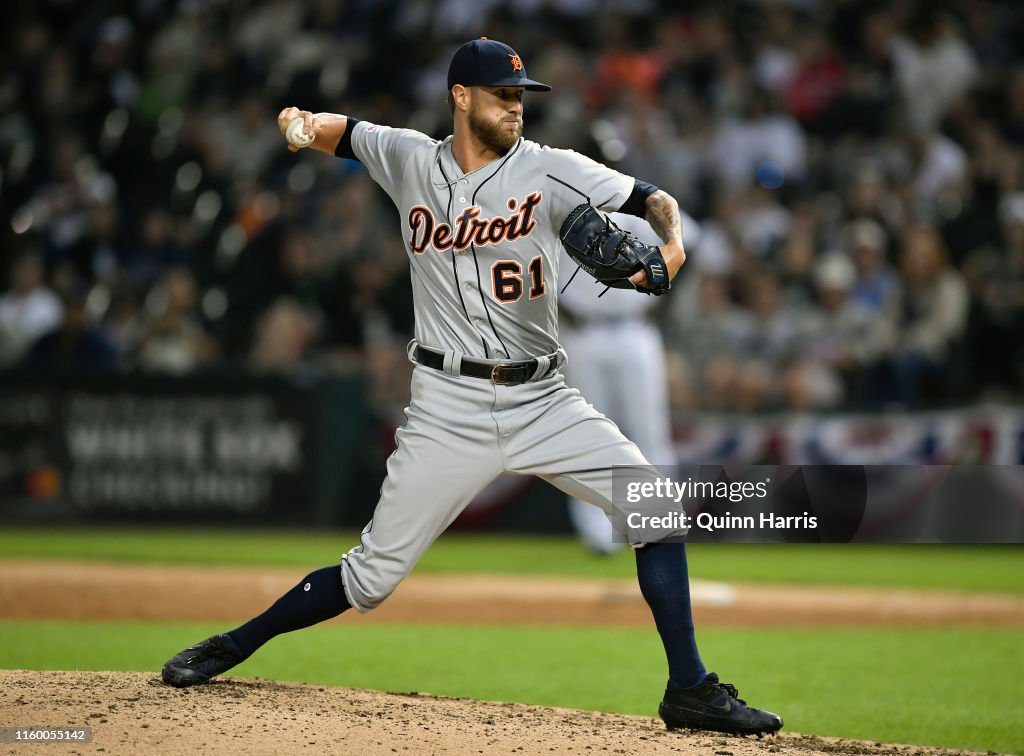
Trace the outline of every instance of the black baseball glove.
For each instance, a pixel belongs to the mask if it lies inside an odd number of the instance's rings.
[[[574,262],[599,282],[614,288],[632,288],[647,294],[661,295],[670,290],[670,283],[667,266],[659,248],[645,244],[635,236],[621,229],[587,202],[573,209],[563,222],[559,235],[564,247]],[[647,280],[645,286],[636,286],[627,279],[641,270],[646,271]]]

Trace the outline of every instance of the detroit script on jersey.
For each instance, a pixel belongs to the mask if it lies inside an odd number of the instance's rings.
[[[351,128],[351,152],[365,165],[373,179],[387,192],[400,213],[403,239],[409,255],[415,314],[415,339],[425,346],[479,358],[526,359],[558,350],[557,278],[562,249],[557,233],[564,219],[585,195],[598,208],[616,211],[630,194],[635,180],[574,152],[546,147],[522,138],[503,156],[474,171],[463,173],[451,153],[452,136],[440,142],[414,130],[386,127],[357,120]]]
[[[533,215],[543,196],[541,192],[535,192],[528,195],[521,203],[514,198],[509,198],[506,203],[509,210],[514,212],[510,216],[481,217],[482,209],[475,205],[464,210],[455,220],[455,234],[452,233],[452,225],[444,222],[436,222],[433,214],[429,208],[423,205],[414,206],[409,214],[408,225],[412,232],[408,243],[414,254],[422,254],[429,246],[438,251],[466,249],[471,244],[480,247],[505,241],[514,241],[531,233],[537,225]]]

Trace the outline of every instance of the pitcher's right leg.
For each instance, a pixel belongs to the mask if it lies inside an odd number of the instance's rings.
[[[387,462],[387,475],[373,517],[360,536],[360,543],[342,558],[341,573],[349,603],[360,612],[367,612],[382,603],[400,583],[430,545],[486,485],[502,472],[503,466],[490,409],[493,403],[493,384],[473,378],[456,379],[429,368],[417,367],[413,374],[414,401],[407,410],[408,423],[397,432],[398,448]],[[419,407],[416,394],[428,394],[429,413]]]
[[[474,379],[457,380],[424,368],[416,368],[413,379],[413,401],[407,411],[408,423],[397,432],[398,448],[388,461],[387,475],[373,518],[362,535],[360,544],[343,557],[341,566],[333,565],[311,572],[264,612],[231,631],[217,634],[176,654],[163,666],[162,675],[166,683],[182,688],[203,683],[239,664],[274,636],[330,619],[352,606],[362,613],[380,604],[405,577],[425,550],[482,488],[502,471],[494,426],[489,411],[493,401],[493,387]],[[423,397],[432,411],[422,410]]]

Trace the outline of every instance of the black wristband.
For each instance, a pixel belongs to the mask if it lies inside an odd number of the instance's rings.
[[[658,187],[649,183],[636,179],[634,183],[633,189],[629,196],[619,209],[619,212],[636,216],[640,218],[644,218],[646,214],[646,199],[658,190]]]
[[[352,150],[352,133],[355,126],[360,120],[350,116],[347,119],[347,125],[345,131],[341,137],[335,151],[335,156],[348,159],[359,160]]]

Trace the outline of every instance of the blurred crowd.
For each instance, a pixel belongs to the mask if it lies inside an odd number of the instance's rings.
[[[411,294],[397,213],[357,163],[286,149],[274,117],[284,105],[336,112],[443,136],[450,132],[444,78],[452,51],[481,34],[509,42],[524,57],[531,77],[554,85],[554,93],[526,97],[526,136],[542,143],[571,148],[666,189],[702,227],[674,293],[659,312],[671,361],[672,396],[675,407],[749,411],[931,405],[1024,395],[1024,45],[1024,7],[1010,0],[896,1],[765,0],[679,3],[654,0],[252,0],[39,0],[3,4],[0,60],[0,367],[187,372],[201,370],[276,372],[367,371],[378,399],[401,402],[408,387],[404,347],[412,328]]]

